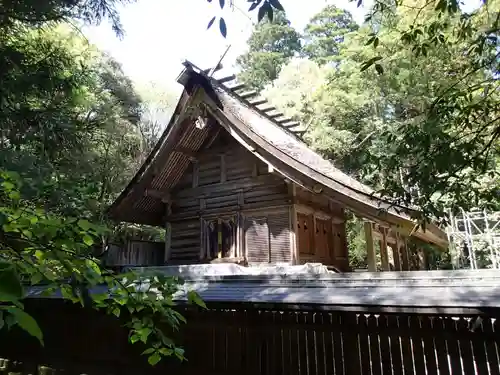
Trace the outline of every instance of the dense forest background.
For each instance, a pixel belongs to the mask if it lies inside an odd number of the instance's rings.
[[[350,13],[331,5],[312,17],[303,31],[294,29],[282,11],[275,11],[271,22],[266,13],[248,41],[248,52],[238,58],[241,81],[259,91],[284,113],[304,124],[306,142],[340,168],[393,199],[395,206],[415,206],[420,208],[427,219],[439,221],[445,226],[448,213],[463,210],[500,210],[499,76],[498,1],[489,3],[488,9],[480,9],[472,15],[449,12],[441,13],[426,1],[402,2],[391,11],[380,13],[374,8],[363,25],[356,24]],[[348,230],[351,266],[365,266],[366,254],[361,222],[351,217]],[[432,267],[449,267],[449,257],[428,249],[433,258]],[[485,40],[480,38],[486,32]]]
[[[251,3],[260,20],[248,42],[248,52],[238,58],[240,80],[264,94],[280,109],[306,126],[305,141],[342,169],[393,198],[395,206],[417,206],[423,214],[419,219],[443,220],[447,211],[481,209],[500,210],[500,117],[499,104],[500,2],[494,0],[470,13],[463,13],[457,1],[376,1],[363,26],[355,23],[349,13],[330,5],[312,18],[303,31],[292,28],[278,0]],[[74,24],[97,23],[108,17],[118,37],[123,33],[116,8],[117,1],[35,1],[0,1],[0,267],[0,326],[18,324],[40,339],[42,334],[18,302],[24,297],[22,282],[32,285],[42,283],[62,289],[65,296],[84,305],[90,303],[118,316],[125,305],[132,316],[129,323],[131,342],[142,341],[151,345],[146,354],[154,364],[165,355],[183,355],[154,325],[153,320],[134,320],[134,311],[159,312],[173,326],[182,320],[172,309],[145,295],[138,299],[113,274],[102,269],[88,249],[109,240],[118,241],[130,236],[160,240],[162,230],[109,223],[104,211],[131,178],[157,140],[176,98],[153,84],[136,87],[113,58],[90,44]],[[350,220],[349,243],[353,266],[364,265],[364,245],[359,221]],[[86,294],[83,286],[104,283],[123,292],[110,300]],[[155,279],[159,290],[169,295],[173,290],[165,280]],[[222,35],[232,32],[219,20]]]

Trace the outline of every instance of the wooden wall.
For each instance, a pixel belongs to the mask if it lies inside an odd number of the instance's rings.
[[[283,178],[269,172],[266,164],[256,158],[222,129],[220,134],[211,146],[194,156],[190,166],[171,194],[171,214],[167,217],[171,230],[167,260],[168,264],[184,264],[198,262],[203,251],[203,222],[215,218],[233,218],[240,228],[238,233],[237,256],[246,256],[249,263],[286,262],[291,261],[291,249],[289,208],[292,204],[287,185]]]
[[[348,254],[344,213],[342,207],[334,204],[322,195],[314,194],[298,187],[294,191],[294,212],[296,219],[294,224],[296,236],[298,263],[317,262],[336,267],[339,271],[347,271],[349,268]]]
[[[171,230],[166,260],[170,264],[185,264],[203,262],[205,258],[206,236],[206,221],[215,219],[234,220],[237,224],[238,230],[236,250],[232,252],[236,258],[244,257],[249,264],[275,263],[282,262],[293,263],[318,262],[335,267],[342,271],[348,270],[348,261],[344,214],[341,207],[333,204],[325,197],[296,187],[276,173],[270,173],[267,165],[245,149],[225,131],[221,130],[219,135],[210,146],[192,156],[191,164],[170,196],[171,202],[170,213],[166,219]],[[311,238],[306,240],[303,234],[299,236],[305,220],[310,220],[309,227]],[[291,229],[295,229],[295,235]]]
[[[109,244],[108,250],[105,254],[104,259],[105,264],[110,267],[117,267],[134,265],[135,266],[157,266],[163,264],[164,252],[164,244],[160,242],[143,241],[136,240],[132,241],[128,241],[126,245]]]

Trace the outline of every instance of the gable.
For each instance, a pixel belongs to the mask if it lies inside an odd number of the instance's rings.
[[[191,213],[202,211],[210,213],[211,210],[237,210],[244,206],[251,206],[255,204],[270,202],[274,204],[284,204],[289,203],[288,189],[282,177],[269,173],[268,166],[243,147],[221,127],[217,136],[208,147],[199,150],[193,158],[178,182],[172,189],[170,197],[172,207],[171,218],[185,218]]]

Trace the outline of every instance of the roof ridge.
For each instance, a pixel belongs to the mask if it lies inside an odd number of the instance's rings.
[[[236,75],[232,74],[218,78],[208,75],[205,71],[186,59],[183,64],[187,68],[191,68],[197,73],[205,77],[212,83],[221,88],[236,99],[241,101],[253,110],[254,110],[277,126],[284,130],[295,137],[301,142],[307,145],[301,137],[302,137],[307,129],[291,130],[303,124],[301,122],[286,116],[273,105],[261,94],[254,90],[241,91],[246,88],[246,85],[241,83],[233,86],[229,86],[226,84],[238,79]],[[257,106],[265,105],[270,105],[266,108],[260,108]],[[252,103],[249,99],[255,99]],[[270,114],[275,111],[277,113]]]

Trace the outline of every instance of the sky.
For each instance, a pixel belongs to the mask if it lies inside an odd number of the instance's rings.
[[[90,43],[109,53],[121,63],[126,74],[139,85],[151,82],[170,90],[177,91],[180,86],[174,81],[182,69],[181,62],[187,59],[203,69],[215,66],[226,49],[230,45],[228,52],[223,61],[225,74],[232,74],[236,57],[246,50],[246,42],[251,33],[257,16],[255,12],[247,13],[248,3],[244,0],[234,0],[235,8],[231,11],[228,5],[221,11],[219,1],[195,0],[139,0],[118,9],[125,32],[125,36],[122,41],[116,36],[107,22],[95,27],[85,27],[83,31]],[[310,18],[328,4],[332,4],[350,11],[357,22],[362,23],[365,12],[364,8],[357,8],[355,3],[344,0],[281,0],[291,24],[297,29],[302,30]],[[224,16],[227,24],[228,34],[226,39],[220,34],[217,21],[211,29],[207,30],[207,23],[214,16]]]

